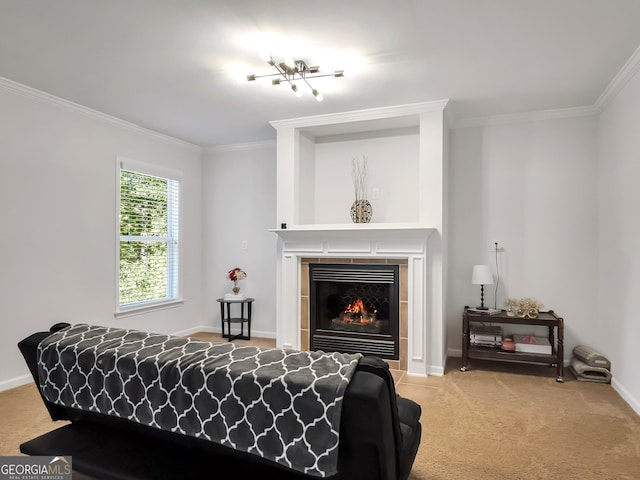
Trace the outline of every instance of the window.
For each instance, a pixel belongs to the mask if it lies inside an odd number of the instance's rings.
[[[123,312],[165,305],[179,300],[180,294],[179,266],[180,262],[180,216],[180,174],[119,157],[118,200],[119,215],[118,224],[118,312]]]

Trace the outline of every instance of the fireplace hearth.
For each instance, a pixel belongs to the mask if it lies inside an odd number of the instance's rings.
[[[349,353],[361,353],[365,355],[377,355],[383,358],[397,360],[399,356],[399,266],[386,264],[320,264],[309,264],[310,338],[311,349]]]

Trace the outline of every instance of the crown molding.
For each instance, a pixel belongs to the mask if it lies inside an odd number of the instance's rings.
[[[282,120],[268,122],[276,129],[284,127],[302,128],[323,125],[332,125],[342,123],[383,119],[421,114],[426,112],[435,111],[443,112],[450,100],[448,99],[434,101],[386,107],[380,107],[353,111],[319,115]]]
[[[598,109],[594,106],[584,106],[582,107],[576,107],[538,111],[527,112],[512,114],[507,114],[483,117],[460,119],[453,122],[452,128],[457,129],[500,125],[504,125],[518,123],[526,123],[538,121],[567,118],[572,118],[598,115]]]
[[[251,142],[232,144],[220,145],[216,145],[208,146],[204,148],[204,154],[216,153],[257,150],[276,147],[276,140],[267,140],[265,141],[261,141]]]
[[[10,80],[0,76],[0,89],[14,94],[23,96],[33,100],[87,116],[110,124],[125,129],[190,148],[202,152],[202,147],[137,125],[123,120],[113,116],[81,105]]]
[[[269,122],[274,128],[289,127],[301,128],[322,125],[414,115],[430,111],[442,111],[450,128],[457,129],[531,122],[554,119],[582,117],[597,115],[609,104],[640,69],[640,48],[639,46],[597,99],[593,105],[586,106],[479,117],[456,119],[454,114],[448,107],[449,99],[387,107],[383,107],[274,121]],[[88,116],[116,126],[194,149],[211,153],[250,150],[273,147],[276,141],[266,141],[203,147],[154,131],[101,112],[7,79],[0,76],[0,89],[12,93],[30,98],[34,100]]]
[[[638,47],[622,68],[618,72],[597,99],[593,105],[589,106],[511,114],[471,118],[455,120],[452,124],[452,128],[466,128],[508,124],[513,123],[523,123],[544,120],[598,115],[620,92],[624,87],[640,70],[640,47]]]
[[[615,76],[595,102],[595,106],[599,112],[603,110],[617,95],[629,81],[633,78],[640,68],[640,48],[639,46],[625,64]]]

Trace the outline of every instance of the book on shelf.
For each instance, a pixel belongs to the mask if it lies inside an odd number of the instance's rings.
[[[544,337],[529,335],[514,334],[513,337],[516,346],[515,350],[516,352],[531,353],[537,353],[551,355],[553,351],[548,338]]]
[[[500,325],[484,325],[474,324],[470,326],[470,335],[489,335],[494,337],[497,336],[502,336],[503,330]]]
[[[492,326],[486,325],[477,325],[475,324],[470,327],[470,344],[474,346],[490,346],[494,347],[501,345],[503,334],[502,327],[497,325]]]
[[[470,339],[471,343],[495,343],[500,344],[502,341],[502,336],[484,336],[471,334]]]
[[[247,297],[243,294],[236,294],[226,293],[224,297],[225,300],[245,300],[246,298]]]
[[[496,348],[500,347],[501,343],[500,342],[492,341],[487,342],[483,341],[471,341],[469,345],[471,346],[469,347],[487,347]]]
[[[482,309],[480,308],[473,308],[469,307],[466,311],[474,314],[485,315],[493,315],[501,313],[502,311],[501,309],[489,308]]]

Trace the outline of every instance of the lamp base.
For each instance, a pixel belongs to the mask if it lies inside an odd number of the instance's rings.
[[[479,310],[488,310],[489,308],[490,307],[481,306],[477,306],[476,309]]]

